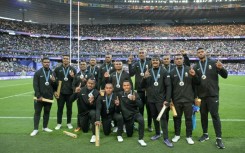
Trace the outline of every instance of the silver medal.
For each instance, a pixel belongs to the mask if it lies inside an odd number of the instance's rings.
[[[144,73],[140,73],[141,76],[144,76]]]
[[[118,88],[120,88],[120,85],[118,84],[115,86]]]
[[[106,110],[107,114],[109,114],[109,109]]]
[[[202,75],[202,78],[203,80],[206,79],[206,75]]]
[[[49,84],[49,82],[45,82],[45,85],[48,86]]]
[[[180,81],[179,84],[180,86],[184,86],[184,82],[182,81]]]
[[[130,94],[128,94],[128,98],[130,99],[132,95]]]
[[[80,78],[83,79],[84,77],[83,73],[81,76],[80,74]]]
[[[154,82],[154,86],[158,86],[158,82]]]
[[[64,81],[68,81],[68,78],[66,77],[65,76]]]

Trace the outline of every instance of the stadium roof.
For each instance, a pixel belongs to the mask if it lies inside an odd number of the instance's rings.
[[[126,24],[149,23],[168,23],[172,22],[177,23],[182,22],[186,23],[187,22],[228,22],[232,21],[237,22],[245,22],[245,2],[236,2],[239,3],[239,7],[228,7],[232,5],[227,5],[227,7],[219,7],[221,8],[214,7],[211,9],[204,9],[208,7],[202,7],[198,5],[196,8],[187,9],[183,7],[188,5],[179,6],[184,9],[177,9],[180,7],[166,7],[169,9],[161,9],[153,8],[145,9],[146,7],[142,7],[143,9],[128,9],[129,6],[125,8],[115,8],[114,4],[112,9],[109,5],[100,5],[88,6],[89,4],[80,7],[80,24]],[[56,23],[69,24],[69,4],[55,2],[51,0],[23,0],[28,2],[26,3],[21,2],[18,0],[0,0],[0,16],[28,21],[31,21],[41,23]],[[73,23],[77,25],[77,5],[74,5],[72,13],[73,15]]]

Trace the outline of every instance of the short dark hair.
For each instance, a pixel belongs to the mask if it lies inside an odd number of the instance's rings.
[[[96,83],[96,79],[94,75],[93,74],[87,79],[90,80],[88,79],[95,81]]]
[[[43,62],[45,60],[51,60],[47,57],[44,57],[40,60]]]
[[[200,47],[196,49],[198,50],[196,51],[200,50],[204,50],[204,48]]]
[[[129,82],[131,84],[130,80],[126,79],[122,81],[124,82],[122,83],[126,82]]]

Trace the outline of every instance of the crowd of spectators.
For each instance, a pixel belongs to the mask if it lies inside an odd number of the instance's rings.
[[[178,53],[182,50],[186,50],[190,58],[191,57],[196,57],[196,49],[202,47],[206,49],[209,55],[213,57],[238,58],[245,58],[245,47],[244,40],[240,39],[234,39],[226,40],[183,40],[179,41],[173,40],[112,40],[86,40],[80,41],[80,56],[89,57],[93,56],[102,57],[108,52],[117,57],[123,58],[127,58],[129,54],[137,55],[137,51],[143,49],[148,52],[149,57],[155,54],[161,55],[168,54],[173,55]],[[245,24],[228,24],[224,25],[220,24],[200,25],[149,25],[145,25],[81,25],[80,36],[107,37],[160,37],[165,36],[178,37],[183,36],[190,37],[223,36],[245,36]],[[70,49],[70,44],[69,39],[48,38],[40,37],[39,38],[21,35],[12,35],[0,32],[0,57],[9,58],[20,56],[27,58],[32,58],[38,60],[44,56],[53,57],[57,57],[65,53],[69,53]],[[42,34],[55,35],[69,36],[69,25],[59,25],[51,24],[47,25],[19,22],[0,19],[0,29]],[[35,71],[34,69],[21,65],[17,64],[17,62],[12,61],[8,62],[0,62],[0,72],[10,72],[31,71]],[[225,65],[229,71],[238,72],[245,71],[245,64],[237,63],[229,63]],[[77,40],[72,40],[72,57],[77,59],[78,45]],[[77,35],[77,28],[74,24],[73,29],[74,35]]]
[[[127,24],[117,25],[80,25],[80,36],[87,37],[85,36],[98,37],[196,37],[225,36],[245,36],[245,24],[239,24],[221,24],[191,25],[169,25],[141,24],[125,25]],[[30,33],[39,34],[58,35],[69,36],[70,29],[69,31],[70,25],[54,24],[42,24],[26,23],[17,21],[13,21],[0,19],[0,29],[8,30],[21,31]],[[77,25],[73,25],[72,30],[73,34],[71,35],[77,36]]]
[[[0,72],[23,72],[21,73],[28,72],[35,72],[35,69],[33,67],[29,67],[24,65],[18,64],[17,62],[1,61],[0,59]]]
[[[198,47],[202,47],[206,49],[208,53],[212,56],[229,57],[245,57],[245,45],[243,40],[212,40],[202,41],[198,40],[194,41],[172,41],[168,40],[162,41],[97,41],[87,40],[80,42],[80,55],[88,56],[95,55],[98,57],[103,57],[106,52],[116,55],[120,55],[120,57],[126,57],[130,54],[136,54],[141,49],[145,49],[149,55],[154,54],[162,55],[165,54],[174,54],[179,53],[180,50],[186,50],[190,56],[196,56],[196,52],[195,52]],[[29,57],[37,55],[40,56],[40,55],[54,57],[65,53],[69,53],[69,47],[70,47],[68,39],[57,39],[37,38],[18,35],[17,36],[0,33],[0,39],[2,42],[0,45],[0,55],[16,55]],[[72,49],[73,57],[77,57],[77,49],[78,51],[77,41],[74,40],[72,43]]]

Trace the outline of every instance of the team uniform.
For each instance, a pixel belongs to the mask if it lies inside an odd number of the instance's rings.
[[[83,87],[79,93],[76,93],[72,95],[71,100],[73,101],[77,99],[78,103],[78,106],[80,110],[79,119],[82,131],[86,133],[88,132],[90,123],[91,123],[92,127],[92,134],[95,135],[95,124],[94,124],[96,120],[96,106],[100,101],[100,95],[98,90],[96,89],[89,90],[86,86],[84,87]],[[92,104],[89,101],[89,97],[92,96],[94,97],[94,100]]]
[[[99,102],[97,103],[96,108],[96,121],[100,121],[100,117],[102,120],[103,131],[105,135],[109,135],[111,132],[111,124],[112,120],[117,122],[118,130],[117,129],[117,134],[118,136],[122,136],[123,126],[123,119],[119,106],[116,106],[114,103],[117,97],[116,95],[112,93],[113,94],[109,95],[101,96],[101,98]]]
[[[34,95],[37,99],[41,97],[44,98],[51,100],[53,100],[53,96],[54,90],[56,86],[55,81],[54,83],[51,79],[50,81],[50,74],[52,74],[52,71],[49,69],[42,68],[35,72],[33,81]],[[48,125],[50,112],[52,105],[52,103],[48,103],[48,102],[34,100],[34,107],[35,111],[34,118],[34,130],[38,130],[39,123],[41,115],[42,108],[44,108],[43,121],[43,130],[45,130],[46,129]],[[33,136],[36,134],[32,135],[31,133],[31,136]],[[52,131],[48,131],[46,132],[50,132]]]
[[[141,87],[141,81],[143,78],[145,72],[148,67],[149,69],[150,63],[150,62],[146,60],[141,60],[139,61],[138,61],[133,64],[128,64],[129,71],[130,77],[135,76],[135,89],[136,89],[139,96],[142,101],[143,105],[140,109],[140,113],[144,116],[144,105],[146,105],[147,114],[148,124],[148,128],[151,129],[152,119],[152,118],[148,103],[147,102],[147,98],[145,93],[145,89]]]
[[[144,136],[144,119],[142,115],[140,114],[139,109],[141,106],[142,108],[142,102],[137,93],[133,93],[134,92],[128,93],[124,93],[126,92],[122,91],[118,93],[118,95],[120,102],[120,109],[121,109],[124,120],[124,121],[126,128],[126,133],[128,137],[132,137],[133,133],[134,126],[134,122],[138,122],[139,126],[138,133],[139,134],[138,139],[139,143],[143,146],[146,146],[146,144],[140,142],[143,140]],[[129,96],[135,94],[136,97],[135,100],[131,100],[130,101]]]
[[[75,91],[75,88],[79,86],[81,82],[81,88],[85,86],[88,79],[89,78],[91,77],[90,72],[89,74],[88,70],[84,70],[86,71],[79,71],[75,76],[73,80],[72,85],[73,91]],[[80,116],[78,115],[81,114],[81,109],[82,108],[78,107],[79,106],[79,102],[77,101],[77,107],[78,111],[77,120],[77,127],[81,127],[79,120]]]
[[[146,78],[142,78],[141,86],[146,89],[147,96],[147,100],[149,104],[150,110],[152,114],[153,119],[156,132],[156,136],[160,136],[160,127],[159,123],[156,119],[159,113],[163,106],[163,102],[166,101],[169,103],[171,98],[171,84],[170,77],[167,71],[160,66],[157,68],[151,68],[149,71],[151,76]],[[168,140],[168,128],[167,115],[169,112],[169,108],[167,108],[164,113],[160,120],[162,129],[163,131],[163,136],[164,140]],[[157,140],[160,137],[156,138]],[[154,139],[156,139],[155,138],[151,138]]]
[[[64,105],[66,104],[67,112],[67,124],[71,124],[72,110],[72,101],[70,101],[70,96],[72,95],[73,91],[72,87],[73,77],[70,76],[69,72],[72,71],[73,71],[75,76],[76,72],[76,69],[73,67],[69,65],[68,67],[65,67],[62,65],[58,67],[54,70],[54,75],[56,78],[57,83],[58,85],[58,81],[62,81],[61,89],[59,98],[57,100],[58,107],[57,116],[57,123],[60,124],[62,123],[62,118]]]
[[[105,82],[108,83],[112,83],[114,89],[114,93],[117,94],[121,91],[123,91],[122,84],[123,86],[123,81],[126,80],[130,80],[131,86],[132,88],[133,86],[133,82],[132,84],[131,78],[127,72],[123,70],[122,70],[119,72],[116,71],[111,74],[110,77],[105,79]]]
[[[201,119],[202,127],[204,135],[198,140],[202,142],[208,139],[209,139],[207,134],[208,132],[208,112],[210,112],[212,118],[216,136],[220,140],[222,136],[221,128],[221,124],[219,115],[218,111],[219,105],[219,84],[218,86],[219,78],[218,74],[219,75],[223,78],[227,78],[228,77],[228,73],[226,69],[225,68],[219,69],[216,66],[216,61],[209,58],[205,58],[207,59],[204,61],[198,61],[200,62],[195,65],[195,71],[202,75],[200,75],[201,84],[197,87],[197,93],[198,97],[202,100],[200,109],[201,115]]]
[[[195,85],[199,85],[200,81],[200,80],[197,74],[196,75],[192,77],[189,73],[190,67],[183,65],[181,66],[177,66],[170,72],[172,87],[172,100],[174,105],[176,109],[177,115],[178,116],[174,117],[174,122],[175,136],[172,140],[173,142],[177,142],[178,141],[180,137],[181,125],[181,121],[183,113],[184,113],[185,117],[186,133],[187,141],[189,144],[194,144],[193,140],[191,139],[192,135],[192,106],[194,102],[195,96],[194,89]]]
[[[106,63],[103,63],[100,68],[100,77],[99,75],[100,83],[100,88],[103,89],[105,88],[105,81],[106,77],[105,79],[104,74],[107,72],[109,72],[110,76],[111,74],[112,73],[116,71],[114,67],[113,63],[108,63],[110,64]]]
[[[99,77],[100,73],[99,68],[98,66],[93,66],[93,68],[90,64],[87,68],[88,73],[92,76],[93,75],[95,77],[96,81],[96,87],[95,87],[98,91],[100,88],[100,82]]]

